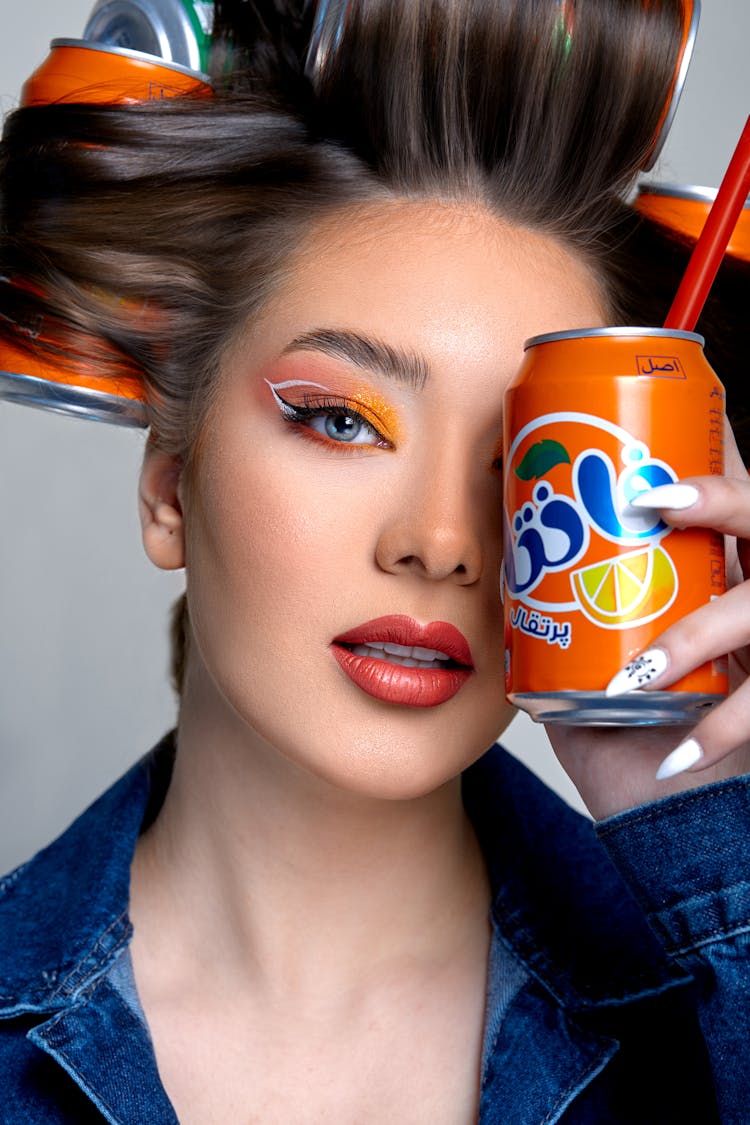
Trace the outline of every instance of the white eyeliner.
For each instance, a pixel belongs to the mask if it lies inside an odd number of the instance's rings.
[[[277,383],[273,383],[267,379],[263,379],[269,387],[282,414],[286,417],[297,417],[295,410],[281,398],[278,391],[289,387],[302,386],[314,387],[322,390],[330,394],[332,393],[328,387],[311,381],[301,380],[289,380]]]

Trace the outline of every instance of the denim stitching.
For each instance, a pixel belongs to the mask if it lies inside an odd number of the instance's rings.
[[[565,1101],[573,1092],[577,1088],[582,1090],[584,1087],[584,1079],[588,1080],[603,1070],[612,1057],[611,1055],[604,1063],[600,1063],[600,1061],[592,1062],[591,1066],[586,1070],[583,1076],[570,1083],[568,1087],[562,1092],[556,1103],[545,1116],[540,1123],[540,1125],[546,1125],[555,1120],[554,1113],[559,1119],[558,1108],[565,1109]]]
[[[717,929],[704,936],[703,938],[697,939],[691,944],[675,948],[670,951],[673,956],[677,956],[686,954],[708,945],[715,944],[741,935],[745,933],[750,933],[750,922],[746,922],[728,931]]]
[[[0,895],[4,894],[13,886],[20,876],[29,866],[30,860],[20,865],[4,877],[0,882]]]
[[[649,912],[651,916],[659,917],[671,914],[677,908],[688,908],[699,910],[715,904],[726,904],[727,898],[737,891],[750,891],[750,883],[743,880],[732,884],[697,892],[676,898],[672,901],[664,903],[661,909],[655,909]],[[750,921],[750,915],[746,919],[736,921],[734,925],[742,925]]]
[[[520,945],[509,939],[511,951],[535,979],[539,979],[559,1004],[565,1007],[570,1006],[560,989],[554,986],[548,978],[550,971],[557,977],[563,972],[560,967],[543,956],[529,932],[514,921],[518,912],[509,913],[501,912],[499,905],[494,903],[500,933],[507,932],[501,922],[508,921],[516,936],[522,940]],[[642,969],[631,972],[630,979],[639,991],[626,987],[626,991],[604,997],[599,990],[583,981],[565,989],[588,1001],[593,999],[594,1004],[609,1004],[633,1000],[685,983],[671,978],[667,980],[655,979],[652,970]]]
[[[84,992],[93,983],[90,978],[98,969],[102,969],[113,960],[114,955],[118,952],[126,942],[129,936],[126,929],[121,939],[108,951],[101,962],[96,961],[98,947],[105,941],[109,934],[127,919],[127,911],[122,911],[99,936],[93,946],[77,963],[62,981],[58,989],[53,992],[50,999],[55,999],[60,996],[73,995],[77,991]],[[77,981],[80,981],[80,987],[76,988]]]
[[[82,1077],[79,1070],[72,1062],[70,1058],[62,1048],[56,1046],[55,1050],[59,1057],[65,1060],[69,1067],[68,1072],[71,1076],[75,1075]],[[66,1010],[58,1014],[49,1021],[45,1030],[52,1030],[61,1019],[82,1007],[84,1005],[77,1005],[75,1008]],[[123,1125],[122,1120],[114,1111],[104,1098],[97,1093],[96,1096],[99,1102],[110,1115],[113,1121]],[[88,1094],[88,1087],[79,1086],[81,1089]]]
[[[670,799],[672,803],[669,808],[650,809],[646,808],[639,812],[627,811],[616,815],[612,823],[608,825],[601,822],[596,828],[597,834],[603,836],[619,831],[623,825],[639,824],[656,819],[660,820],[667,817],[672,817],[676,812],[680,812],[687,806],[703,803],[707,801],[713,802],[716,795],[716,790],[712,788],[708,790],[693,790],[689,794],[675,795]],[[730,779],[724,783],[717,783],[722,789],[743,788],[735,783],[742,779]]]
[[[23,992],[24,1003],[18,993],[10,994],[0,994],[0,1005],[18,1004],[21,999],[23,1011],[36,1010],[36,1005],[44,1001],[45,1004],[54,1004],[61,1000],[68,1000],[78,995],[86,995],[96,984],[101,975],[117,957],[130,938],[130,929],[126,926],[121,937],[110,947],[100,961],[96,961],[98,948],[119,925],[127,921],[127,910],[116,917],[99,936],[94,944],[76,963],[61,980],[58,987],[54,988],[59,976],[59,970],[41,970],[43,985],[36,987],[30,987]],[[33,1004],[32,1008],[27,1007],[29,1002]],[[0,1012],[0,1018],[6,1017]]]

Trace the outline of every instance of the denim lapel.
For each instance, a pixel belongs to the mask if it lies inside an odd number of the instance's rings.
[[[521,989],[512,1006],[512,1011],[501,1025],[487,1061],[481,1092],[479,1125],[529,1125],[530,1121],[554,1125],[576,1097],[612,1059],[619,1047],[616,1040],[582,1029],[534,985]]]
[[[464,774],[464,801],[486,859],[493,894],[492,917],[498,934],[527,972],[547,989],[554,1000],[572,1014],[635,1001],[687,984],[691,980],[667,955],[594,832],[593,824],[550,791],[533,773],[500,747],[494,747]]]
[[[151,1042],[146,1028],[109,982],[102,977],[95,986],[73,1005],[33,1028],[27,1035],[30,1040],[55,1060],[72,1078],[112,1125],[178,1125],[178,1120],[160,1081]]]
[[[492,920],[497,940],[527,976],[511,999],[487,1047],[481,1094],[480,1125],[551,1125],[562,1118],[585,1122],[637,1120],[645,1125],[683,1120],[717,1121],[714,1107],[704,1100],[711,1083],[702,1043],[697,1042],[691,977],[671,961],[597,837],[591,822],[568,806],[517,759],[495,746],[463,775],[464,802],[485,855],[492,888]],[[658,1063],[670,1056],[664,1072],[679,1071],[681,1058],[690,1059],[691,1072],[680,1079],[685,1091],[677,1098],[671,1083],[633,1108],[633,1077],[650,1072],[653,1081],[659,1082]],[[593,1082],[606,1067],[606,1080]]]
[[[131,940],[132,928],[127,914],[131,861],[139,832],[149,813],[149,804],[159,800],[171,767],[172,746],[169,736],[149,755],[140,761],[72,824],[65,834],[0,883],[0,1021],[27,1016],[40,1018],[26,1037],[66,1071],[109,1122],[121,1125],[176,1125],[176,1117],[162,1087],[147,1029],[106,977]]]

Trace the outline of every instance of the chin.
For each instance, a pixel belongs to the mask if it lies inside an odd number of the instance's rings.
[[[381,729],[358,738],[341,747],[334,761],[325,764],[318,762],[312,767],[315,773],[337,788],[366,798],[395,801],[422,799],[456,779],[491,746],[497,734],[491,735],[484,740],[467,738],[465,732],[460,739],[400,737]]]

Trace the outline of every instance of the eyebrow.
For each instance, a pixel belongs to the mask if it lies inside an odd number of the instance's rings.
[[[377,372],[417,390],[422,390],[429,376],[429,369],[425,360],[416,353],[402,350],[375,339],[348,330],[320,329],[304,333],[294,339],[284,347],[282,355],[294,351],[319,351],[363,369]]]

